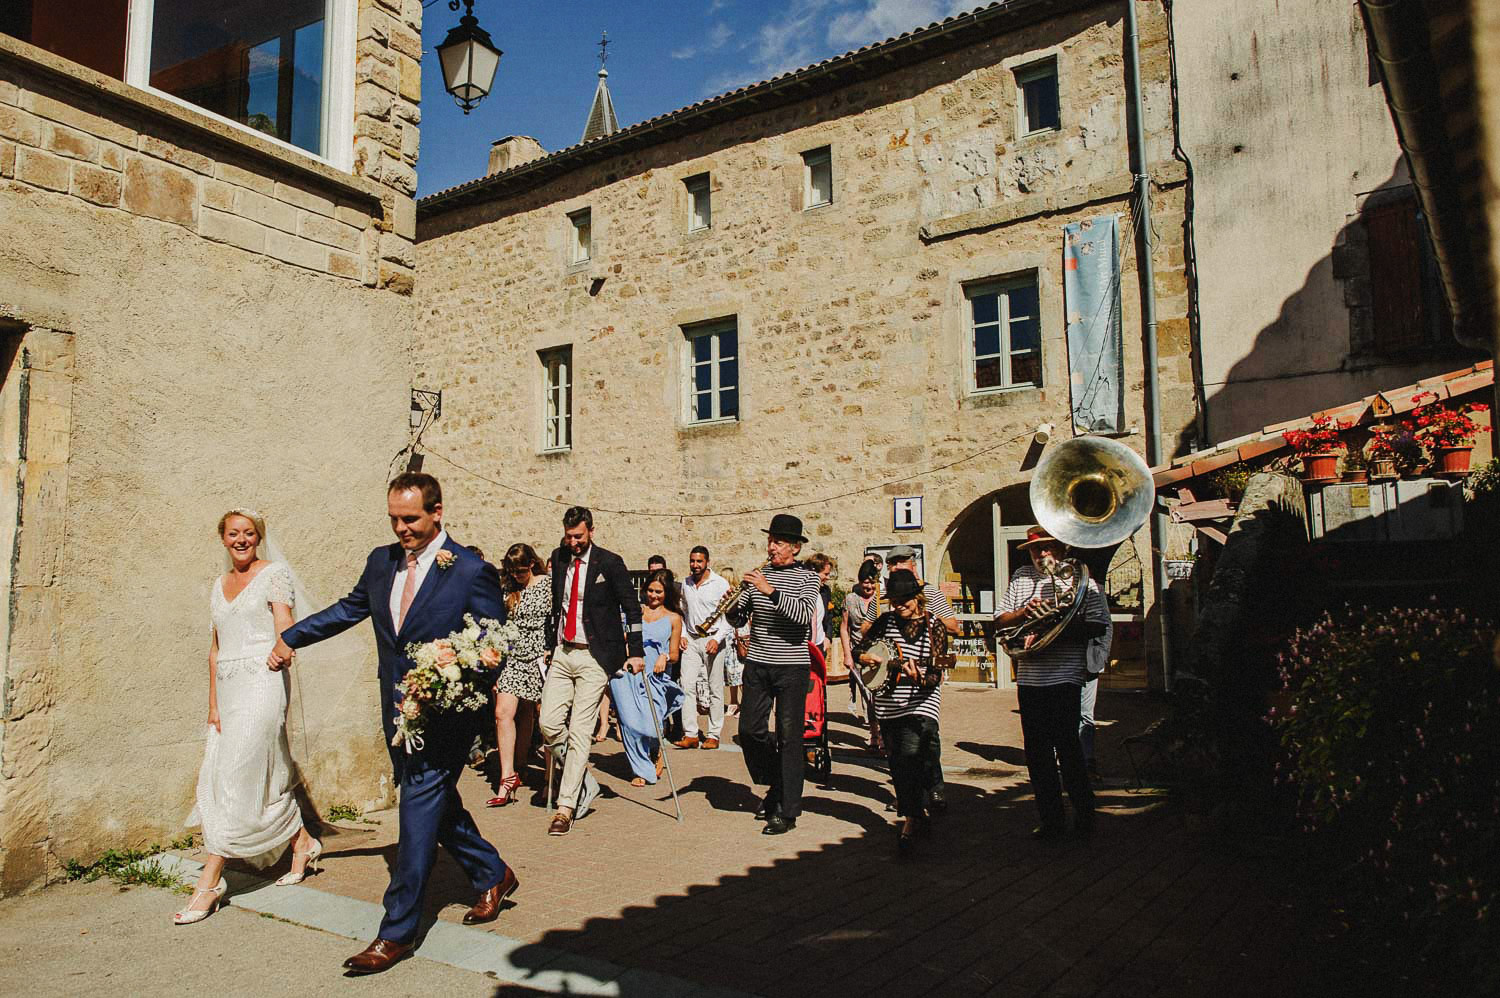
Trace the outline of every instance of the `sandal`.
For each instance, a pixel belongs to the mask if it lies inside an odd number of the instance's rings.
[[[517,790],[522,782],[519,774],[514,773],[509,776],[502,778],[497,789],[497,795],[487,801],[486,807],[502,807],[508,804],[515,802]]]

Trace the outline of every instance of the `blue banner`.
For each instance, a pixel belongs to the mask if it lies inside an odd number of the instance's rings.
[[[1118,215],[1109,215],[1064,226],[1064,286],[1072,416],[1075,432],[1113,433],[1122,431],[1124,398],[1120,285],[1120,256],[1118,246]]]

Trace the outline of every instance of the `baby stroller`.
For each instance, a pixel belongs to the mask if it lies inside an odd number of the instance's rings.
[[[820,785],[827,789],[831,776],[831,756],[827,728],[827,674],[826,661],[817,646],[809,643],[811,666],[809,689],[806,699],[803,740],[807,764],[812,774],[816,776]]]

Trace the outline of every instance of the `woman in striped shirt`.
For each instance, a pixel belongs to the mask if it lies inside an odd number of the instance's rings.
[[[887,579],[886,593],[891,610],[878,616],[866,632],[863,648],[878,640],[886,641],[901,652],[902,666],[894,681],[873,692],[874,709],[888,753],[901,821],[898,831],[898,851],[903,855],[911,853],[915,835],[928,829],[927,794],[931,780],[926,760],[938,735],[942,682],[924,683],[920,665],[932,662],[932,630],[943,627],[937,614],[929,610],[923,588],[912,572],[897,569]],[[870,665],[875,659],[862,649],[859,660]]]

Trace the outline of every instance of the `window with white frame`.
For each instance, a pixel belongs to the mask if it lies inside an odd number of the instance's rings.
[[[209,4],[196,0],[131,0],[129,44],[126,61],[126,81],[191,105],[346,167],[352,163],[353,76],[356,0],[239,0]]]
[[[968,323],[969,392],[981,392],[1022,387],[1040,387],[1043,383],[1041,355],[1039,294],[1035,275],[968,286],[964,290]]]
[[[569,264],[577,264],[589,261],[592,255],[592,241],[591,210],[586,208],[569,213],[570,233]]]
[[[686,362],[686,420],[691,423],[739,419],[739,391],[736,319],[729,319],[683,328],[687,341]]]
[[[831,158],[831,147],[826,146],[802,153],[804,164],[804,210],[832,203],[833,197],[833,184]]]
[[[688,197],[688,231],[708,229],[712,224],[710,176],[707,172],[688,178],[684,182]]]
[[[1049,58],[1015,70],[1015,75],[1020,107],[1020,133],[1024,135],[1060,129],[1060,101],[1056,58]]]
[[[544,407],[543,450],[566,450],[572,447],[572,347],[568,346],[539,352],[543,373]]]

